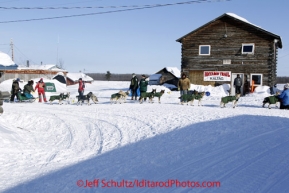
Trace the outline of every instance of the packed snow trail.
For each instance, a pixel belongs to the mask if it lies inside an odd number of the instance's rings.
[[[129,100],[124,104],[110,105],[108,96],[115,91],[97,85],[94,92],[98,92],[100,104],[78,106],[74,105],[54,105],[34,103],[28,104],[16,104],[4,103],[5,112],[0,118],[0,150],[1,154],[0,159],[1,170],[0,175],[0,192],[7,192],[178,192],[285,192],[289,191],[288,181],[289,177],[288,166],[289,154],[288,150],[289,142],[289,116],[288,111],[280,110],[275,108],[269,109],[261,107],[263,97],[242,97],[238,106],[234,110],[229,104],[227,108],[219,108],[219,96],[213,96],[205,98],[202,106],[195,106],[179,105],[177,92],[163,96],[161,104],[136,103]],[[183,188],[174,186],[167,188],[109,188],[97,187],[85,188],[77,182],[91,182],[96,179],[115,180],[147,180],[159,182],[171,179],[182,181],[202,181],[220,182],[221,187],[207,188]]]

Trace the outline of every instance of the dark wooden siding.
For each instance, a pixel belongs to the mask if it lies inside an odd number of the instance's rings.
[[[268,34],[253,27],[243,22],[228,17],[224,17],[217,20],[189,35],[185,37],[181,40],[182,46],[182,71],[191,74],[195,71],[217,70],[222,71],[230,71],[233,73],[245,73],[243,74],[258,73],[263,74],[263,84],[271,86],[276,83],[276,66],[277,46],[274,45],[274,38]],[[254,43],[255,47],[254,54],[241,54],[242,43]],[[211,45],[211,52],[209,56],[199,56],[199,45]],[[223,64],[223,60],[227,60],[231,60],[231,64]],[[194,84],[192,77],[190,77],[193,84]],[[226,33],[227,37],[223,37]]]
[[[171,73],[166,70],[166,68],[165,68],[161,70],[154,74],[162,74],[162,76],[160,80],[160,84],[165,84],[163,83],[172,84],[176,86],[177,86],[179,78],[178,78]]]

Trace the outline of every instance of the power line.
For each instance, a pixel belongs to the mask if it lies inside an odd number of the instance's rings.
[[[21,53],[24,57],[28,58],[30,57],[28,57],[23,53],[22,53],[18,47],[14,44],[13,44],[16,49],[17,49],[19,53]],[[33,63],[31,64],[38,64],[32,60],[30,60],[29,61]]]
[[[127,8],[137,8],[141,7],[142,8],[146,7],[161,6],[177,5],[184,4],[200,3],[205,2],[211,2],[211,0],[196,0],[194,1],[183,2],[175,3],[161,4],[143,5],[132,5],[128,6],[124,5],[120,6],[97,6],[77,7],[0,7],[0,9],[20,9],[33,10],[38,9],[42,10],[49,9],[55,10],[53,9],[107,9],[112,8],[110,9]]]
[[[287,55],[280,56],[279,59],[282,58],[289,56],[289,54],[285,54]]]
[[[31,21],[44,20],[59,19],[64,18],[77,17],[94,15],[103,14],[114,13],[119,12],[123,12],[137,10],[152,8],[169,6],[178,5],[189,4],[198,3],[211,2],[230,1],[232,0],[196,0],[192,1],[182,2],[177,3],[159,4],[150,5],[136,6],[138,5],[132,6],[126,6],[132,8],[119,10],[100,12],[92,13],[73,15],[64,16],[50,17],[44,18],[26,19],[22,20],[4,21],[0,22],[0,23],[4,23],[23,22]],[[119,8],[124,6],[116,7],[118,6],[110,6],[111,9],[112,7]]]

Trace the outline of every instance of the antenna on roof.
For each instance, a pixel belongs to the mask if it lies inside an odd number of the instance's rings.
[[[11,50],[11,58],[14,63],[14,54],[13,45],[13,41],[11,37],[11,44],[10,42]]]
[[[58,61],[59,63],[58,59],[59,45],[59,36],[58,34],[57,45],[57,57],[56,66],[58,66]]]

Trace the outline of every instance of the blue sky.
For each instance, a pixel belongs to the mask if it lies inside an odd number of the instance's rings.
[[[0,23],[0,51],[11,55],[10,40],[13,39],[14,47],[14,61],[18,64],[26,64],[27,59],[32,64],[54,64],[61,61],[66,69],[71,72],[77,72],[81,71],[88,72],[104,73],[108,70],[112,73],[141,73],[152,74],[167,66],[181,68],[181,44],[175,41],[180,37],[225,13],[234,13],[261,27],[266,30],[282,37],[283,48],[279,50],[277,72],[277,76],[289,76],[289,26],[288,22],[289,16],[289,0],[245,0],[217,1],[211,0],[211,2],[196,3],[161,7],[86,16],[24,22]],[[25,0],[0,0],[0,7],[58,7],[117,6],[148,5],[186,2],[186,0],[148,0],[144,1],[138,0],[62,0],[39,1]],[[44,18],[121,10],[124,8],[106,9],[70,9],[42,10],[30,9],[26,10],[12,9],[0,9],[0,22]]]

